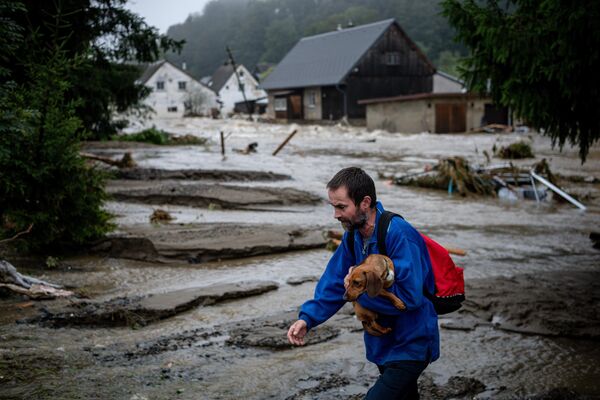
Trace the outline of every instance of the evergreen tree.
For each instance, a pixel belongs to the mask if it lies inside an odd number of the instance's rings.
[[[600,1],[594,0],[585,2],[556,0],[532,1],[526,0],[488,1],[484,4],[474,0],[443,0],[444,13],[458,32],[457,36],[472,52],[464,61],[463,73],[468,85],[473,89],[484,92],[489,88],[495,101],[510,108],[517,116],[536,127],[542,129],[562,149],[566,142],[578,147],[582,163],[586,159],[590,146],[600,138],[600,121],[597,117],[600,104]]]

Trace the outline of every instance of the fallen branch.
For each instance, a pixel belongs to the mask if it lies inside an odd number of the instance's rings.
[[[67,297],[75,294],[71,291],[63,290],[61,286],[50,283],[31,277],[20,274],[12,264],[4,260],[0,260],[0,288],[4,288],[20,294],[24,294],[33,299],[51,299],[59,297]]]
[[[88,153],[80,152],[80,155],[85,158],[93,160],[102,162],[120,168],[128,168],[135,167],[136,165],[132,157],[130,151],[124,154],[121,160],[115,160],[108,157],[99,156],[94,154]]]
[[[294,129],[284,141],[285,142],[282,142],[272,154],[274,156],[288,143],[297,132],[297,129]]]
[[[5,243],[12,241],[25,234],[31,233],[30,232],[33,226],[33,222],[32,225],[31,223],[27,229],[27,230],[17,233],[16,235],[11,238],[0,240],[0,244]]]

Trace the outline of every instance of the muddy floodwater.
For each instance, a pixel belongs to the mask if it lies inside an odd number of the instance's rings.
[[[553,150],[549,139],[536,133],[435,135],[370,132],[361,127],[303,125],[293,126],[234,120],[185,119],[152,122],[159,128],[178,135],[190,134],[209,139],[206,146],[159,146],[103,143],[87,145],[86,151],[117,158],[130,151],[139,169],[213,171],[205,175],[134,179],[125,175],[108,183],[114,199],[105,206],[114,215],[117,227],[112,240],[85,254],[62,258],[53,269],[30,259],[10,259],[20,272],[61,284],[88,296],[84,300],[27,302],[26,298],[0,297],[0,399],[360,399],[377,376],[377,368],[365,360],[361,326],[347,307],[309,335],[305,347],[290,348],[284,336],[300,305],[310,297],[331,253],[324,248],[323,231],[340,228],[326,199],[325,184],[341,167],[362,166],[374,179],[384,208],[400,213],[417,228],[446,246],[467,250],[467,255],[453,259],[464,268],[468,299],[462,311],[440,318],[441,358],[429,366],[419,382],[423,399],[458,399],[599,399],[600,394],[600,250],[594,248],[589,233],[600,231],[600,148],[595,146],[582,166],[575,149]],[[553,172],[564,177],[562,188],[577,196],[588,208],[584,211],[564,202],[511,201],[490,197],[463,197],[443,191],[394,185],[388,178],[422,170],[445,157],[462,156],[474,164],[487,164],[484,153],[519,140],[531,142],[536,159],[516,160],[515,165],[529,166],[545,157]],[[166,224],[150,224],[150,215],[160,207],[174,218]],[[171,314],[163,314],[164,303],[181,301],[186,296],[193,300]],[[102,307],[123,307],[106,320],[89,318]],[[233,285],[240,290],[229,296],[207,297],[205,287],[218,291]],[[275,157],[271,154],[295,127],[299,132]],[[243,171],[226,178],[214,171]],[[221,156],[220,132],[225,136],[225,157]],[[243,154],[252,142],[258,143],[255,153]],[[156,318],[144,320],[141,305]],[[254,291],[239,289],[245,281]],[[491,165],[506,162],[493,158]]]

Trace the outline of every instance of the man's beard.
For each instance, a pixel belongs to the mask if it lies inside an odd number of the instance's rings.
[[[368,218],[366,213],[362,213],[359,211],[356,219],[355,220],[343,219],[338,219],[340,222],[342,226],[345,231],[351,231],[359,229],[365,226],[366,222],[367,222]]]

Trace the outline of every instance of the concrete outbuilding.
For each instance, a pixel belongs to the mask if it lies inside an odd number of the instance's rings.
[[[500,109],[494,106],[491,99],[470,93],[458,93],[424,93],[375,99],[362,100],[358,103],[366,106],[366,118],[367,128],[371,130],[380,129],[392,132],[415,133],[425,132],[440,133],[468,132],[485,125],[493,123],[500,124],[508,124],[508,113],[506,109]]]

